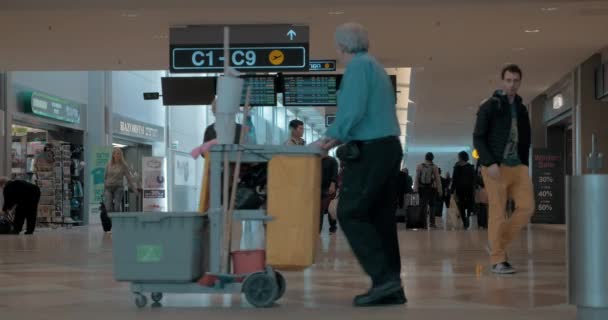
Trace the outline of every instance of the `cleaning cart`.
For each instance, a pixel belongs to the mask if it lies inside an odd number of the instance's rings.
[[[148,302],[147,293],[155,303],[161,301],[164,293],[191,293],[214,294],[243,293],[248,302],[256,307],[271,307],[286,291],[286,280],[274,267],[281,266],[281,262],[266,266],[266,250],[230,252],[230,237],[226,237],[226,218],[238,221],[262,221],[272,226],[273,217],[265,210],[234,210],[228,218],[222,202],[222,181],[222,164],[227,162],[258,163],[268,162],[277,157],[284,159],[307,159],[313,164],[305,174],[316,176],[319,161],[320,149],[313,147],[258,145],[235,145],[214,145],[209,153],[210,167],[210,204],[207,213],[194,212],[190,213],[168,212],[110,213],[114,225],[113,238],[114,271],[116,280],[131,282],[131,290],[135,295],[135,304],[142,309]],[[313,239],[313,230],[318,227],[318,202],[314,203],[308,212],[316,212],[317,219],[309,219],[307,230],[312,233],[306,237]],[[287,206],[270,206],[281,212],[272,215],[280,217]],[[312,187],[319,181],[315,177],[305,187]],[[274,251],[292,249],[275,245]],[[227,263],[232,258],[233,269]],[[315,190],[300,189],[307,193]],[[298,186],[285,186],[285,188],[298,188]],[[293,246],[303,246],[296,242]],[[286,221],[279,218],[277,222]]]

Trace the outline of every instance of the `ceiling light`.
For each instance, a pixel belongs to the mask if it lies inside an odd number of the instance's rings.
[[[548,12],[553,12],[559,10],[559,8],[557,7],[545,7],[540,9],[543,11]]]
[[[125,12],[127,13],[123,13],[122,16],[126,18],[135,18],[139,16],[140,15],[134,12]]]
[[[523,51],[526,49],[522,47],[515,47],[517,48],[512,48],[512,51],[516,51],[518,52]]]
[[[116,143],[112,143],[112,146],[116,148],[123,148],[127,147],[127,145]]]
[[[345,12],[341,10],[336,10],[334,11],[329,11],[328,14],[331,15],[343,15]]]
[[[541,32],[540,29],[529,29],[525,30],[525,33],[539,33]]]

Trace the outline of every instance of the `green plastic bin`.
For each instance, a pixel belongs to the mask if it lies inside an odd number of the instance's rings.
[[[113,247],[114,271],[115,279],[119,281],[142,282],[191,282],[197,280],[206,272],[208,267],[209,227],[208,217],[197,212],[139,212],[135,213],[110,213],[113,227],[112,233]]]

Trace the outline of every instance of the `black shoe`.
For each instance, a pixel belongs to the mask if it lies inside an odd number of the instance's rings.
[[[497,274],[505,275],[506,274],[515,274],[516,270],[513,268],[511,264],[505,261],[501,263],[493,265],[491,269],[491,272]]]
[[[337,232],[337,228],[330,228],[329,233],[331,234],[335,234]]]
[[[374,306],[397,304],[402,304],[406,302],[405,294],[403,293],[403,289],[399,281],[392,281],[371,289],[365,294],[355,297],[354,301],[354,305],[359,307]]]
[[[381,301],[378,305],[399,305],[407,303],[407,299],[406,297],[403,289],[401,289],[401,290],[386,298]]]

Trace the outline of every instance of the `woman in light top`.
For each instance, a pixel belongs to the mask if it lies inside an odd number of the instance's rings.
[[[133,190],[137,190],[137,189],[127,163],[124,158],[122,150],[119,148],[114,148],[111,159],[106,168],[104,184],[104,203],[105,207],[108,212],[114,212],[121,211],[124,192],[124,178],[126,178],[129,186]]]

